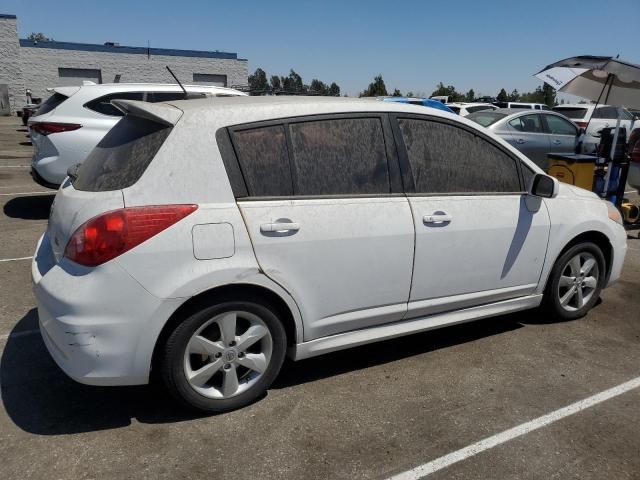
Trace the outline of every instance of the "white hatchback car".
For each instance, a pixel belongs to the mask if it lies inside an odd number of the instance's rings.
[[[233,99],[180,101],[169,104],[115,101],[128,114],[109,132],[76,173],[58,189],[46,232],[39,241],[31,268],[42,336],[53,358],[68,375],[79,382],[96,385],[146,384],[154,372],[184,404],[205,411],[222,411],[243,406],[261,396],[277,376],[286,354],[296,360],[366,343],[543,305],[549,315],[565,319],[581,318],[595,304],[602,289],[618,279],[626,252],[626,235],[616,208],[589,192],[558,182],[497,136],[455,114],[404,104],[339,98],[251,97]]]
[[[458,102],[453,103],[447,103],[446,106],[461,116],[466,116],[472,113],[489,110],[490,111],[498,109],[498,107],[494,105],[487,103]]]
[[[50,188],[58,188],[65,178],[70,167],[83,162],[91,151],[106,134],[122,117],[123,113],[111,104],[111,100],[123,99],[159,102],[176,100],[184,98],[183,90],[177,84],[152,84],[119,83],[107,84],[58,87],[53,89],[53,95],[47,99],[28,122],[32,143],[34,148],[31,173],[37,183]],[[244,96],[245,94],[234,89],[213,86],[195,85],[188,85],[184,87],[190,95],[195,97],[216,96]]]

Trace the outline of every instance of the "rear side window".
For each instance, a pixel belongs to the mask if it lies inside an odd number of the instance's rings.
[[[530,133],[544,133],[543,128],[541,122],[540,116],[536,114],[530,115],[523,115],[515,118],[509,121],[509,125],[516,130],[521,132]]]
[[[101,114],[112,116],[123,116],[124,113],[111,104],[111,100],[121,99],[122,100],[137,100],[142,101],[144,93],[142,92],[119,92],[100,97],[85,104],[84,107]]]
[[[389,172],[381,120],[377,118],[345,118],[297,123],[291,124],[290,128],[292,148],[292,168],[294,172],[294,190],[296,195],[384,194],[390,192]]]
[[[399,119],[398,121],[415,184],[416,192],[428,194],[445,193],[494,193],[521,192],[519,175],[515,159],[511,157],[488,141],[466,130],[444,123],[413,119]]]
[[[509,106],[509,108],[516,109],[531,109],[531,106],[529,105],[524,104],[510,103]]]
[[[284,125],[277,125],[233,132],[231,136],[243,176],[250,196],[289,196],[293,194],[293,190],[287,148]]]
[[[556,107],[552,110],[563,115],[569,118],[579,120],[585,118],[587,114],[587,108],[560,107]]]
[[[69,98],[61,93],[55,93],[49,97],[37,110],[34,115],[35,116],[42,115],[48,113],[59,106],[59,105]]]
[[[171,127],[134,116],[128,115],[118,122],[97,145],[78,170],[78,176],[73,182],[74,189],[86,191],[106,191],[122,189],[131,186],[137,182],[153,159],[171,131]]]

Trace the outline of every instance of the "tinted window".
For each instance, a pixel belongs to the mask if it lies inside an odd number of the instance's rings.
[[[451,110],[457,114],[461,113],[460,112],[460,107],[448,105],[446,106],[451,109]],[[468,111],[471,111],[469,108]]]
[[[518,109],[531,109],[531,106],[529,105],[524,104],[510,103],[509,106],[509,108]]]
[[[421,120],[407,119],[399,119],[399,125],[407,152],[417,192],[422,193],[506,192],[517,192],[521,191],[517,166],[515,160],[486,140],[466,130],[446,124]]]
[[[42,115],[49,112],[58,107],[61,103],[65,101],[68,97],[59,93],[55,93],[49,97],[35,112],[34,116]]]
[[[118,109],[110,103],[113,100],[119,99],[126,100],[136,100],[143,101],[143,92],[118,92],[95,99],[85,104],[84,106],[89,109],[102,114],[112,116],[124,116],[123,112]]]
[[[543,133],[543,130],[540,118],[540,116],[536,114],[530,115],[523,115],[515,118],[509,121],[509,125],[515,129],[521,132],[532,133]]]
[[[608,106],[600,107],[595,110],[591,118],[598,119],[617,119],[618,116],[617,109],[618,108]]]
[[[472,120],[481,125],[487,127],[500,120],[507,116],[504,114],[491,111],[483,111],[470,114],[465,118]]]
[[[584,118],[587,114],[587,108],[565,107],[554,107],[553,110],[554,111],[572,119],[577,119],[579,120]]]
[[[467,107],[467,111],[471,113],[480,111],[489,110],[493,110],[495,109],[489,106],[473,106],[471,107]]]
[[[294,188],[296,195],[377,194],[390,192],[389,176],[384,139],[380,118],[358,118],[356,119],[338,119],[298,123],[290,125],[293,150]]]
[[[552,109],[546,105],[542,105],[541,108],[543,110],[549,111]]]
[[[563,135],[568,135],[575,136],[578,132],[576,128],[568,121],[560,117],[550,114],[545,116],[546,121],[549,128],[550,133],[554,134]]]
[[[281,125],[232,132],[232,137],[237,157],[243,173],[249,196],[289,196],[293,194],[291,176],[284,127]]]
[[[142,175],[171,131],[171,127],[144,119],[128,115],[118,122],[96,146],[78,170],[78,178],[73,181],[73,185],[77,190],[92,191],[105,191],[122,189],[133,185]]]

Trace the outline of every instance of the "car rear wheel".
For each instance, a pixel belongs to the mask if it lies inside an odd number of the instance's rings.
[[[558,259],[551,273],[545,293],[544,305],[550,313],[561,319],[569,320],[579,318],[585,315],[597,301],[604,285],[606,270],[605,260],[601,250],[598,246],[592,243],[581,243],[570,248]]]
[[[160,365],[163,381],[172,395],[188,407],[207,412],[221,412],[240,408],[258,399],[267,389],[279,373],[286,351],[286,335],[283,326],[271,309],[258,303],[248,302],[227,302],[207,307],[187,317],[172,333],[167,340]]]

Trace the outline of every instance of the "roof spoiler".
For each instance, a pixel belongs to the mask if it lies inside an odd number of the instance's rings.
[[[130,115],[142,118],[172,127],[176,124],[183,114],[182,110],[174,106],[164,103],[152,103],[134,100],[112,100],[110,103],[120,110],[126,115]]]

